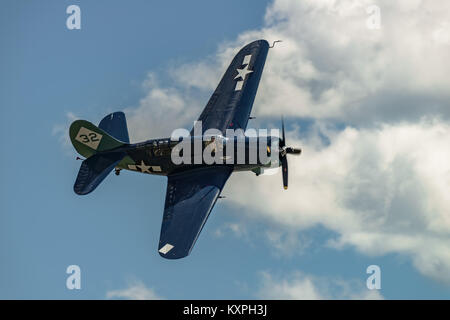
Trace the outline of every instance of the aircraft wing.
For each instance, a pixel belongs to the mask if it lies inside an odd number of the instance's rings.
[[[213,207],[233,169],[226,166],[218,167],[207,167],[189,170],[184,172],[168,176],[168,181],[163,219],[162,224],[159,245],[159,252],[162,257],[170,259],[177,259],[189,255]]]
[[[225,135],[225,129],[236,129],[241,128],[245,131],[251,111],[269,48],[269,43],[265,40],[258,40],[247,45],[239,51],[232,61],[206,106],[197,121],[202,121],[202,134],[208,129],[218,129]],[[193,128],[191,135],[195,134]]]

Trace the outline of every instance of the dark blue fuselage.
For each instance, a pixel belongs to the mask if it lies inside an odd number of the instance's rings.
[[[235,171],[256,170],[262,167],[278,166],[278,144],[279,138],[270,136],[258,137],[239,137],[225,138],[221,136],[214,136],[212,137],[195,137],[181,138],[174,141],[169,138],[161,139],[154,139],[139,143],[130,145],[124,148],[128,157],[124,159],[118,167],[124,169],[152,174],[165,175],[176,173],[195,168],[210,166],[231,166]]]

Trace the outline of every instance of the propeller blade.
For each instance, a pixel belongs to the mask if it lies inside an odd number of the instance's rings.
[[[281,158],[282,168],[283,185],[285,190],[288,188],[288,166],[287,157],[285,156]]]
[[[282,128],[282,138],[281,138],[279,147],[282,148],[285,146],[285,132],[284,121],[284,117],[281,118]]]
[[[302,150],[300,148],[286,147],[285,133],[284,118],[282,115],[281,120],[281,127],[282,131],[280,140],[279,141],[279,147],[280,151],[279,155],[279,159],[281,163],[282,169],[282,174],[284,190],[288,188],[288,169],[287,154],[300,155]]]

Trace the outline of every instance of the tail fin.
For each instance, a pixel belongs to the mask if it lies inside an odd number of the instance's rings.
[[[72,144],[79,154],[87,158],[81,165],[74,187],[75,194],[84,195],[92,192],[120,162],[126,156],[126,152],[116,150],[129,143],[128,131],[126,124],[125,116],[121,111],[108,115],[100,122],[99,127],[85,120],[78,120],[73,122],[70,127],[69,133]]]
[[[116,112],[109,114],[103,118],[98,127],[109,133],[113,137],[117,139],[122,142],[129,143],[129,138],[127,126],[125,115],[123,112]]]

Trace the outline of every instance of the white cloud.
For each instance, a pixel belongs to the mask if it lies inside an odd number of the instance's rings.
[[[213,231],[213,235],[218,238],[227,237],[235,237],[245,242],[245,246],[254,247],[263,243],[267,244],[270,250],[269,253],[275,257],[290,257],[303,254],[313,243],[313,239],[303,234],[299,234],[294,230],[286,230],[285,226],[277,227],[272,223],[268,226],[260,222],[257,227],[255,219],[243,221],[248,215],[239,214],[233,222],[225,222]],[[254,228],[247,228],[251,225]],[[235,201],[231,202],[235,205]]]
[[[450,126],[438,120],[424,120],[415,124],[382,125],[376,128],[364,129],[347,128],[339,132],[321,131],[329,140],[329,144],[321,144],[315,135],[308,138],[296,139],[292,134],[288,139],[289,145],[302,146],[303,154],[299,157],[289,156],[289,176],[290,186],[287,191],[282,190],[281,175],[256,177],[248,173],[235,173],[228,182],[225,191],[230,202],[234,202],[239,207],[246,207],[245,212],[256,219],[265,219],[272,223],[283,226],[288,230],[300,230],[321,224],[339,235],[328,244],[336,248],[349,245],[368,255],[380,255],[390,253],[402,253],[411,257],[415,266],[425,275],[450,282],[449,273],[444,271],[450,269],[450,203],[447,198],[450,187]]]
[[[140,300],[158,300],[162,298],[156,294],[154,290],[145,286],[141,281],[134,281],[129,283],[128,287],[123,289],[117,290],[111,290],[106,293],[106,297],[109,299],[117,299]]]
[[[61,145],[68,151],[69,147],[71,147],[70,137],[69,136],[69,132],[70,124],[74,121],[78,119],[79,119],[76,115],[71,112],[67,112],[66,115],[66,122],[64,123],[54,125],[52,131],[52,135],[57,137],[58,140]],[[69,154],[73,154],[72,152]]]
[[[194,121],[197,117],[200,109],[194,107],[201,105],[191,95],[181,92],[174,88],[161,87],[154,73],[149,73],[144,83],[144,87],[147,91],[146,95],[139,103],[138,107],[131,107],[124,110],[126,114],[131,142],[145,141],[150,137],[156,138],[159,137],[169,137],[175,128],[180,128]]]
[[[278,230],[272,226],[265,233],[268,242],[273,249],[273,253],[277,256],[292,256],[302,254],[310,247],[313,241],[311,238],[306,237],[302,235],[298,235],[298,233],[293,230]]]
[[[215,236],[220,238],[229,233],[233,234],[235,236],[240,238],[243,237],[248,237],[247,231],[245,225],[240,223],[233,222],[231,223],[227,223],[223,224],[218,228],[215,230],[214,234]]]
[[[283,40],[268,55],[253,114],[259,116],[277,116],[281,115],[342,121],[350,124],[367,126],[379,122],[416,121],[428,114],[440,115],[446,119],[450,118],[450,108],[448,108],[450,80],[445,67],[450,59],[450,2],[443,0],[400,1],[380,0],[375,3],[380,7],[382,26],[380,30],[371,30],[366,27],[367,14],[366,8],[374,2],[370,0],[305,0],[275,0],[267,9],[264,28],[244,32],[234,41],[220,44],[215,55],[203,57],[197,61],[169,67],[169,74],[174,82],[172,87],[162,86],[155,73],[150,72],[144,84],[147,94],[136,106],[125,109],[132,141],[139,141],[158,136],[169,136],[173,128],[185,127],[190,129],[235,53],[245,44],[256,39]]]
[[[258,298],[268,299],[301,300],[345,299],[373,300],[384,299],[378,290],[370,290],[365,287],[365,283],[355,280],[350,280],[334,279],[323,277],[313,276],[298,271],[281,277],[274,277],[268,272],[261,273],[261,284],[257,294]]]
[[[132,141],[144,140],[150,137],[169,136],[174,127],[191,127],[212,91],[237,50],[245,44],[259,38],[284,40],[270,51],[252,114],[259,116],[278,116],[283,113],[293,119],[305,117],[314,119],[315,124],[305,137],[290,132],[289,144],[303,147],[302,157],[289,157],[290,189],[284,193],[279,175],[254,177],[252,173],[235,173],[227,184],[225,192],[235,206],[243,208],[248,218],[266,221],[286,230],[286,236],[313,226],[321,225],[337,234],[328,244],[335,248],[350,246],[367,255],[404,254],[410,257],[415,267],[426,276],[450,283],[450,233],[450,202],[447,197],[450,186],[450,134],[449,123],[450,80],[446,67],[450,58],[449,24],[450,16],[450,2],[442,0],[382,0],[375,2],[381,8],[381,30],[366,29],[366,7],[374,3],[368,0],[275,0],[267,10],[263,29],[243,32],[234,42],[221,43],[215,55],[173,68],[170,73],[174,81],[174,87],[164,87],[151,72],[144,84],[148,93],[137,106],[126,109]],[[268,231],[267,238],[275,248],[293,248],[293,238]],[[344,130],[333,129],[335,122],[347,124]],[[231,232],[243,231],[230,226]],[[321,143],[323,135],[330,143]]]
[[[287,234],[316,225],[322,225],[339,235],[329,245],[339,248],[349,245],[366,254],[404,253],[410,256],[415,266],[425,275],[450,282],[450,278],[443,270],[450,268],[450,205],[447,199],[449,187],[449,131],[447,122],[450,112],[448,107],[450,80],[444,67],[450,59],[449,33],[450,5],[449,1],[377,1],[381,11],[381,30],[366,29],[366,8],[374,2],[362,0],[310,0],[306,1],[276,0],[267,10],[263,29],[244,32],[233,42],[221,44],[215,58],[209,57],[208,63],[194,63],[185,65],[171,74],[182,87],[212,90],[211,81],[221,75],[216,70],[224,70],[234,54],[242,45],[258,38],[284,40],[269,54],[253,114],[270,116],[282,114],[300,117],[308,117],[321,121],[307,139],[291,139],[291,145],[301,144],[304,150],[303,157],[290,159],[290,190],[282,194],[280,176],[254,177],[250,174],[235,174],[228,183],[226,191],[237,206],[257,212],[254,216],[282,225],[290,230]],[[327,129],[330,120],[353,124],[342,131]],[[290,248],[286,243],[281,243],[269,231],[268,235],[275,247]],[[330,140],[330,145],[321,145],[319,131]],[[440,115],[441,120],[426,120],[425,115]],[[192,91],[182,89],[178,93],[191,98]]]
[[[268,8],[265,19],[265,25],[262,29],[244,32],[234,41],[221,45],[214,59],[210,57],[207,63],[199,62],[178,66],[172,74],[181,85],[211,91],[234,54],[245,44],[256,39],[283,40],[274,50],[270,50],[256,102],[259,108],[253,113],[263,116],[268,116],[281,114],[318,119],[332,119],[354,124],[410,119],[417,120],[424,115],[431,113],[450,116],[448,105],[450,81],[445,66],[450,59],[450,3],[444,0],[400,1],[381,0],[376,3],[380,8],[382,25],[381,30],[371,30],[366,27],[367,14],[365,9],[374,2],[367,0],[343,0],[339,1],[319,0],[298,1],[294,0],[277,0]]]

